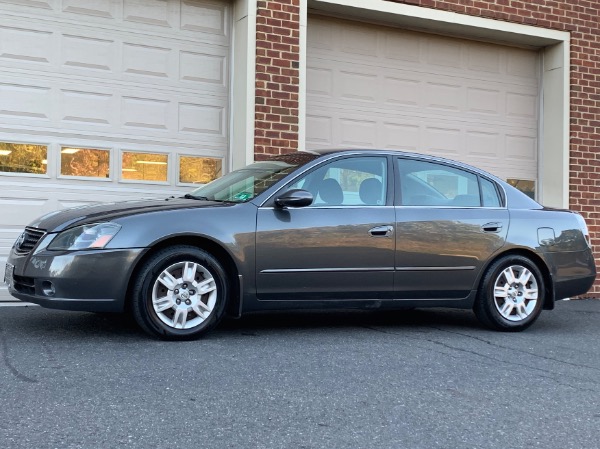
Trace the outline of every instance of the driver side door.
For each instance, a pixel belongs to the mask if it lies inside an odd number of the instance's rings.
[[[368,156],[341,157],[317,167],[281,190],[277,195],[292,189],[300,188],[311,192],[315,200],[310,206],[298,208],[279,208],[269,201],[258,210],[256,239],[257,295],[260,300],[384,299],[393,297],[393,285],[395,241],[394,237],[395,215],[392,198],[393,186],[389,159],[385,156]]]

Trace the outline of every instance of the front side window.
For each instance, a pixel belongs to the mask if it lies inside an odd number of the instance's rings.
[[[370,206],[385,205],[386,201],[387,173],[387,159],[383,157],[371,156],[367,157],[356,157],[337,160],[320,167],[301,178],[287,188],[294,189],[300,188],[311,192],[314,198],[312,207],[335,206]]]
[[[190,198],[205,199],[213,201],[244,202],[251,200],[302,166],[319,157],[309,153],[298,152],[273,157],[265,161],[257,162],[240,169],[231,172],[220,178],[193,191],[185,196]]]
[[[438,206],[461,207],[481,207],[481,200],[477,175],[463,170],[441,164],[418,160],[398,159],[398,165],[400,177],[401,204],[407,206]]]

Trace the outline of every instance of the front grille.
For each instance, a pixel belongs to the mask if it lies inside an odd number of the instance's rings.
[[[45,235],[45,231],[37,228],[26,227],[24,232],[18,239],[15,247],[15,251],[20,254],[27,254],[33,250],[33,249],[44,235]]]

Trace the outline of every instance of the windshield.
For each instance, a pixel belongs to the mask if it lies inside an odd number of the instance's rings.
[[[283,155],[275,156],[265,161],[257,162],[240,169],[233,171],[210,183],[196,189],[186,196],[187,198],[204,199],[214,201],[237,202],[244,202],[249,201],[301,166],[317,158],[318,155],[307,153],[299,152]]]

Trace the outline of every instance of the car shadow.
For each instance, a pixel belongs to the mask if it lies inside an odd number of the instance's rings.
[[[399,330],[423,327],[446,327],[472,329],[483,329],[474,315],[470,310],[443,309],[408,309],[404,310],[343,310],[319,311],[258,312],[246,315],[239,319],[226,319],[217,329],[222,331],[253,332],[287,330],[320,329],[325,330],[331,328],[339,329],[360,327],[365,328],[395,329]]]
[[[452,332],[491,332],[482,326],[471,310],[432,308],[425,309],[381,310],[329,310],[275,311],[250,313],[238,319],[226,318],[205,338],[209,340],[233,338],[243,336],[275,335],[298,331],[312,330],[325,333],[331,330],[341,331],[361,328],[390,333],[400,333],[414,331],[430,331],[434,329]],[[36,307],[21,308],[25,314],[13,313],[10,326],[28,334],[63,339],[98,339],[128,341],[156,340],[146,334],[140,329],[131,315],[115,313],[70,312],[44,309]],[[548,322],[542,318],[533,327],[537,332],[556,331],[556,321]]]
[[[275,311],[251,313],[238,319],[226,318],[205,338],[209,339],[243,335],[275,334],[288,331],[312,329],[325,332],[331,329],[375,328],[390,331],[437,327],[458,328],[475,330],[483,328],[470,310],[440,309],[410,309],[408,310],[341,310]],[[131,315],[118,313],[96,313],[60,311],[36,307],[16,308],[11,314],[9,327],[17,329],[30,335],[36,334],[61,338],[101,338],[132,341],[152,339],[140,329]]]

